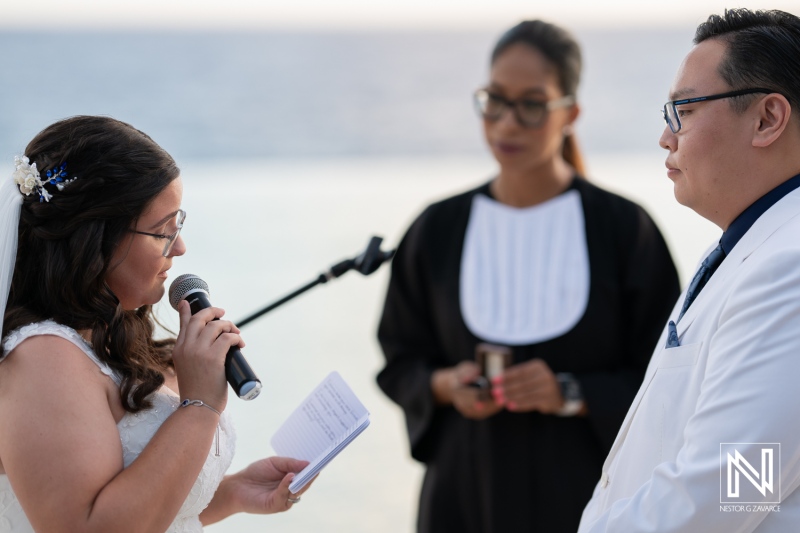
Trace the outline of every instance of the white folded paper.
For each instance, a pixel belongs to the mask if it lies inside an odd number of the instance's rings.
[[[326,377],[294,411],[271,438],[271,445],[278,455],[309,461],[309,465],[295,476],[289,488],[292,493],[298,492],[369,425],[369,413],[340,375],[334,371]]]

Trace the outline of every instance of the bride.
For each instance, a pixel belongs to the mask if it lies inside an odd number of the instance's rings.
[[[187,214],[181,209],[182,185],[174,160],[148,136],[129,125],[106,117],[79,116],[52,124],[35,137],[16,161],[15,173],[0,184],[0,324],[2,328],[0,366],[0,531],[194,532],[235,512],[272,513],[288,510],[301,498],[287,489],[293,476],[306,462],[274,456],[254,463],[239,473],[224,475],[232,460],[235,437],[225,409],[228,396],[223,364],[229,347],[244,345],[236,325],[222,318],[224,311],[211,307],[192,316],[185,301],[180,306],[180,332],[176,339],[154,341],[154,319],[151,306],[160,300],[173,259],[187,252],[180,231]]]

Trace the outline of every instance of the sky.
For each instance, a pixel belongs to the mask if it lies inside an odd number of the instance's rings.
[[[28,30],[36,28],[59,28],[65,30],[139,28],[214,29],[222,30],[263,28],[356,30],[373,29],[471,29],[505,27],[511,22],[527,18],[544,18],[570,27],[695,26],[710,14],[731,7],[747,7],[751,9],[781,9],[800,14],[799,0],[751,0],[747,2],[712,0],[675,0],[668,2],[648,0],[408,0],[95,0],[1,0],[0,5],[0,30]]]

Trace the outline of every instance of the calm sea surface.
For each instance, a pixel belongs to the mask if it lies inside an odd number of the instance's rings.
[[[0,158],[11,172],[12,159],[38,130],[57,119],[76,114],[107,114],[135,124],[172,153],[183,170],[188,254],[175,260],[173,274],[196,273],[210,284],[213,302],[227,309],[229,318],[241,318],[311,280],[334,263],[361,252],[372,234],[385,237],[385,248],[395,247],[412,218],[429,202],[483,183],[496,169],[484,150],[469,94],[486,79],[486,56],[497,33],[264,33],[220,34],[180,33],[62,34],[0,33]],[[353,272],[315,289],[243,328],[247,357],[265,385],[261,396],[250,403],[231,398],[228,405],[237,420],[239,444],[234,470],[271,453],[269,437],[296,406],[330,371],[337,369],[372,413],[372,425],[327,468],[298,506],[281,516],[236,516],[207,529],[212,532],[265,531],[298,532],[314,531],[411,533],[422,469],[409,458],[402,413],[379,392],[374,379],[383,362],[374,334],[389,273],[386,267],[367,278]],[[691,30],[681,31],[597,31],[577,33],[585,52],[585,77],[581,95],[584,110],[578,129],[594,181],[642,203],[663,229],[686,283],[702,251],[720,232],[674,201],[657,143],[663,124],[658,113],[680,60],[690,46]],[[176,313],[162,304],[158,314],[175,327]]]
[[[0,157],[19,151],[37,131],[54,120],[76,114],[107,114],[129,122],[151,135],[179,160],[228,158],[472,154],[483,151],[470,93],[486,82],[489,50],[503,28],[493,32],[397,32],[363,33],[266,32],[258,33],[123,32],[109,33],[0,33]],[[575,32],[584,49],[584,77],[579,96],[585,108],[577,128],[585,146],[590,152],[639,151],[653,148],[663,125],[658,113],[677,67],[690,46],[692,30],[587,30]]]

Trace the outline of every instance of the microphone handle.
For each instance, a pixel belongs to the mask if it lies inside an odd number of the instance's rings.
[[[239,398],[246,400],[251,400],[257,397],[261,391],[262,385],[250,366],[237,346],[231,346],[227,353],[225,363],[225,369],[226,379]],[[201,310],[212,306],[207,294],[203,291],[199,290],[188,294],[183,298],[189,302],[192,316]]]

